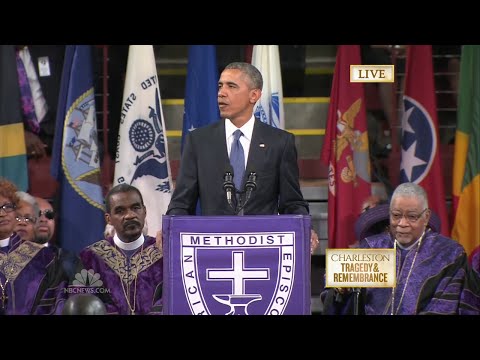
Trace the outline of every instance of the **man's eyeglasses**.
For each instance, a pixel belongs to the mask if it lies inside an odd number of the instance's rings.
[[[403,214],[399,212],[394,212],[390,211],[390,216],[392,221],[397,222],[399,222],[404,216],[408,223],[416,223],[425,212],[429,208],[425,208],[421,213],[417,214],[413,213]]]
[[[22,222],[22,221],[28,224],[30,223],[32,224],[36,223],[37,219],[35,217],[21,216],[16,216],[17,223],[18,222]]]
[[[0,206],[0,210],[4,210],[6,212],[4,213],[9,213],[15,210],[16,208],[15,204],[11,203],[7,203]]]
[[[48,210],[40,211],[39,212],[39,219],[43,214],[47,219],[51,220],[54,219],[55,215],[55,212],[53,210],[47,209]]]

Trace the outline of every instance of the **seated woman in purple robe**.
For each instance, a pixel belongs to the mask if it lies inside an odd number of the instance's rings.
[[[115,230],[115,235],[99,241],[82,250],[80,254],[81,265],[79,275],[85,274],[89,279],[91,287],[96,287],[95,294],[104,302],[107,314],[131,315],[162,314],[163,258],[162,253],[156,245],[156,239],[142,233],[146,216],[146,210],[141,193],[137,188],[126,184],[120,184],[111,189],[106,197],[106,211],[105,216],[107,223],[113,226]],[[72,285],[77,285],[82,282],[78,275]]]
[[[50,249],[31,241],[23,240],[14,231],[14,227],[17,221],[15,210],[20,200],[16,193],[17,189],[14,184],[4,179],[0,179],[0,314],[13,315],[48,314],[58,313],[56,305],[65,295],[66,280],[59,268],[55,253]]]
[[[392,196],[389,206],[379,205],[365,212],[358,220],[365,226],[357,226],[357,234],[361,238],[359,248],[396,248],[397,279],[395,288],[363,288],[360,294],[358,313],[370,315],[400,315],[433,314],[469,315],[480,314],[480,291],[478,275],[470,269],[464,248],[457,242],[438,233],[440,227],[438,218],[432,216],[426,193],[419,185],[411,183],[403,183],[396,188]],[[322,295],[324,302],[324,314],[352,314],[353,295],[351,291],[326,290]],[[373,224],[383,221],[389,217],[389,230],[375,234],[369,232]]]

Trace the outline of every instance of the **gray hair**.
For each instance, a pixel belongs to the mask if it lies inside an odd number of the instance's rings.
[[[227,65],[224,70],[231,69],[235,69],[239,70],[249,78],[252,89],[258,89],[262,90],[263,86],[263,79],[262,75],[258,69],[250,63],[242,62],[234,62]]]
[[[39,206],[35,198],[31,195],[25,192],[21,191],[17,191],[16,194],[20,200],[21,201],[23,201],[29,204],[33,207],[34,216],[37,217],[39,216],[39,210],[40,212]]]
[[[390,204],[392,204],[394,200],[398,197],[414,197],[422,201],[424,209],[428,207],[428,198],[426,193],[424,189],[419,185],[414,183],[406,182],[408,183],[403,183],[398,186],[394,191],[391,200]]]

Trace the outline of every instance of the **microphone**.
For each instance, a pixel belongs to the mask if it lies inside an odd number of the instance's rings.
[[[227,201],[231,208],[235,211],[235,207],[233,204],[232,198],[232,194],[235,190],[235,186],[233,182],[233,171],[230,167],[224,174],[224,179],[223,188],[226,193]]]
[[[238,211],[239,214],[241,211],[241,215],[243,215],[243,210],[245,206],[250,198],[252,193],[256,188],[257,187],[256,183],[257,175],[255,171],[250,171],[248,177],[248,178],[245,184],[245,198],[243,203]]]
[[[256,184],[257,175],[255,171],[251,171],[248,176],[248,178],[245,184],[246,193],[245,202],[246,203],[250,197],[253,190],[255,190],[257,185]]]

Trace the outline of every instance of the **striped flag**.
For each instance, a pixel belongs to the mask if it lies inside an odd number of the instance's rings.
[[[361,64],[360,49],[359,45],[340,45],[338,47],[329,107],[326,132],[321,153],[321,160],[329,169],[328,218],[328,248],[347,248],[355,242],[354,224],[360,212],[362,202],[371,195],[370,168],[364,87],[363,83],[350,83],[350,65]]]
[[[28,185],[28,178],[27,161],[24,131],[23,118],[21,112],[19,87],[16,66],[16,62],[15,49],[14,45],[0,45],[0,151],[0,177],[3,177],[15,183],[19,190],[27,191]]]
[[[441,233],[449,236],[449,229],[442,172],[439,154],[437,110],[435,93],[431,45],[409,45],[407,52],[405,87],[403,99],[404,110],[402,121],[401,161],[400,170],[400,183],[413,182],[423,187],[428,194],[429,206],[441,219]]]
[[[268,124],[274,127],[284,129],[285,125],[283,102],[283,94],[280,62],[278,45],[253,45],[252,64],[262,73],[263,83],[262,95],[255,106],[255,116],[263,122]]]
[[[130,45],[129,50],[126,77],[123,96],[123,103],[121,111],[120,126],[115,164],[114,185],[126,183],[138,188],[142,194],[147,210],[147,215],[146,219],[149,236],[155,236],[157,231],[161,230],[161,223],[162,215],[165,214],[171,198],[172,186],[173,188],[169,161],[167,140],[155,59],[153,45]]]
[[[455,140],[454,164],[453,173],[453,201],[454,221],[452,233],[452,237],[461,243],[471,258],[475,252],[480,252],[480,118],[480,45],[464,45],[462,50],[461,61],[458,106],[458,117]],[[476,264],[477,268],[480,269],[480,264]]]
[[[68,45],[66,50],[59,98],[51,166],[52,170],[52,176],[59,181],[59,238],[64,249],[77,254],[84,248],[102,238],[105,225],[104,216],[104,201],[101,186],[95,100],[93,84],[92,55],[91,45]]]

